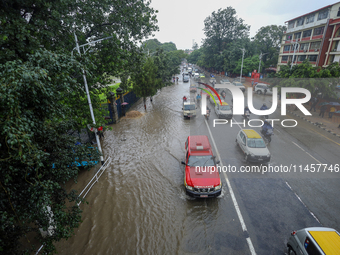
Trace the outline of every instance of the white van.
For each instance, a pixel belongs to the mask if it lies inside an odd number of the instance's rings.
[[[196,106],[195,102],[184,102],[183,105],[183,109],[182,107],[183,113],[184,118],[187,118],[196,117]]]

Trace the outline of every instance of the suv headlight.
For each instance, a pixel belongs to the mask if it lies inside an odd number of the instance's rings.
[[[221,185],[216,186],[215,189],[216,190],[220,190],[222,187],[222,183],[219,184]]]
[[[256,155],[251,152],[248,154],[253,157]]]
[[[193,191],[193,187],[192,187],[188,185],[186,185],[186,188],[192,191]]]
[[[267,157],[270,157],[272,155],[269,153],[268,152]]]

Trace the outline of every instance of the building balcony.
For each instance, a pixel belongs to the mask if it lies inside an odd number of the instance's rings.
[[[321,34],[322,35],[317,35],[312,37],[312,40],[317,39],[322,39],[323,35]]]

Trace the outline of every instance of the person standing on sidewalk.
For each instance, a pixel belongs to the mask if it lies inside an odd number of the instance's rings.
[[[335,113],[336,109],[333,105],[330,109],[329,114],[329,118],[332,118],[333,114]]]
[[[323,119],[324,115],[324,114],[327,108],[327,105],[322,105],[320,109],[319,117],[320,116],[322,116]]]
[[[316,108],[315,108],[318,102],[318,101],[317,97],[313,97],[312,99],[312,103],[311,107],[309,111],[311,111],[313,108],[315,113],[316,112]]]

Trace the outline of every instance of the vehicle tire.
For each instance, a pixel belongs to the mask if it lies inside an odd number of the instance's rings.
[[[248,154],[246,154],[245,157],[245,161],[248,161]]]
[[[288,246],[288,255],[296,255],[295,250],[294,252],[290,246]]]
[[[257,90],[256,94],[257,93],[258,94],[262,94],[262,91],[261,90]]]
[[[266,139],[268,139],[268,143],[272,142],[271,141],[271,136],[270,136]]]

